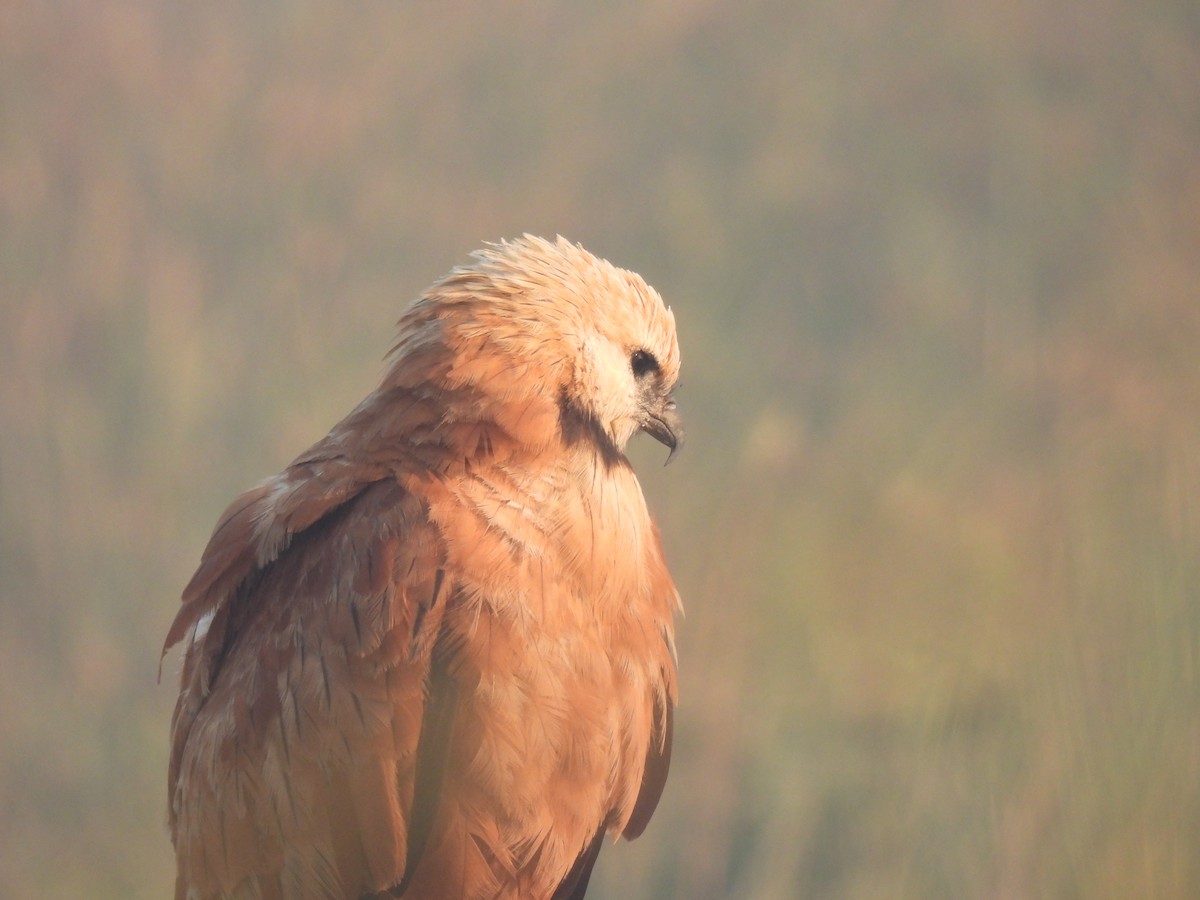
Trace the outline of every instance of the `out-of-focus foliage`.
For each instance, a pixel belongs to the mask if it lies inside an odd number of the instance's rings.
[[[657,818],[641,841],[605,852],[593,887],[597,898],[1196,897],[1200,889],[1200,17],[1192,0],[676,2],[595,4],[8,2],[0,15],[0,896],[166,897],[173,874],[164,825],[166,736],[177,660],[155,681],[160,641],[213,522],[227,501],[314,441],[372,385],[403,304],[486,238],[558,231],[647,276],[676,308],[684,350],[688,451],[664,473],[658,447],[634,447],[689,609],[680,634],[683,691],[675,770]]]

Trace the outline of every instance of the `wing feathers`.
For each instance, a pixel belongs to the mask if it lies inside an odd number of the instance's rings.
[[[437,813],[450,750],[457,704],[457,686],[448,673],[445,660],[436,653],[427,683],[428,692],[416,755],[414,792],[407,822],[408,840],[403,879],[392,891],[395,896],[403,895],[413,878],[432,832]]]
[[[265,484],[243,494],[234,501],[221,517],[199,566],[183,593],[183,604],[167,634],[163,649],[163,655],[184,637],[202,616],[212,611],[220,599],[231,593],[246,576],[252,567],[255,550],[253,538],[255,510],[269,492],[269,487]]]
[[[552,900],[583,900],[587,889],[591,874],[603,844],[606,828],[602,825],[576,859],[568,873],[553,894]]]
[[[654,733],[649,745],[644,766],[641,785],[632,813],[622,832],[623,837],[631,840],[641,836],[656,808],[666,783],[671,757],[673,733],[673,703],[669,700],[660,699],[656,704]]]
[[[425,708],[424,682],[443,607],[438,603],[445,577],[421,502],[391,480],[346,485],[255,489],[230,509],[210,544],[207,567],[189,590],[189,598],[212,605],[209,629],[188,647],[183,686],[173,723],[171,820],[177,846],[196,840],[198,864],[231,891],[233,875],[275,865],[285,897],[307,883],[317,895],[343,896],[347,884],[361,884],[362,890],[400,880],[404,872],[416,745]],[[197,806],[196,791],[212,794],[223,821],[214,829],[221,841],[205,851],[204,822],[179,821],[184,797]],[[269,529],[288,521],[308,524],[290,533],[287,545],[270,563],[256,567],[253,548]],[[291,503],[287,513],[262,513],[262,504],[308,494],[310,505]],[[186,636],[199,606],[182,609],[172,635]],[[243,781],[246,772],[263,773],[256,784]]]

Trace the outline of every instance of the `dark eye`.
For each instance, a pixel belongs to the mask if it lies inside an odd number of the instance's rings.
[[[631,354],[630,362],[632,371],[636,378],[641,378],[650,373],[656,372],[659,367],[658,362],[654,356],[646,350],[638,349]]]

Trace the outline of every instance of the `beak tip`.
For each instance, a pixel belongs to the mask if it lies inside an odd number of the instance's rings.
[[[672,399],[666,404],[664,409],[649,414],[648,419],[642,426],[641,430],[647,433],[669,449],[669,454],[664,465],[668,464],[676,457],[684,442],[684,430]]]
[[[682,435],[677,435],[675,439],[669,446],[669,452],[663,466],[670,465],[677,457],[683,445]]]

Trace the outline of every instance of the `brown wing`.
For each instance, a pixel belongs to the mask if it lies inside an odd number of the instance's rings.
[[[649,822],[661,797],[668,775],[673,740],[673,701],[667,699],[655,708],[655,739],[649,742],[641,786],[630,818],[622,832],[623,837],[632,840],[640,836]]]
[[[662,617],[659,622],[660,649],[666,652],[660,669],[665,683],[665,692],[655,696],[652,735],[647,747],[640,788],[632,812],[622,831],[624,837],[631,840],[640,836],[648,824],[662,795],[668,775],[672,750],[674,706],[677,700],[677,681],[672,620],[673,613],[680,608],[679,594],[666,566],[661,537],[656,526],[651,525],[653,536],[653,547],[647,570],[651,579],[652,593],[660,599]]]
[[[187,639],[181,691],[174,718],[169,778],[171,827],[179,863],[178,897],[194,889],[202,898],[242,889],[253,895],[355,896],[399,883],[420,854],[439,777],[437,762],[423,764],[418,821],[410,821],[419,756],[437,758],[431,751],[418,752],[424,721],[432,722],[425,743],[445,741],[452,713],[439,707],[454,697],[426,701],[433,651],[448,590],[442,564],[444,552],[421,503],[389,475],[371,467],[312,456],[234,502],[219,524],[167,638],[167,645]]]
[[[663,693],[655,692],[650,700],[653,704],[653,722],[647,745],[639,789],[621,833],[624,838],[632,840],[640,836],[648,825],[662,795],[668,775],[672,750],[674,705],[676,701],[676,682],[673,640],[669,622],[670,611],[678,606],[678,594],[664,563],[660,538],[654,528],[654,545],[649,567],[654,593],[668,612],[659,636],[662,642],[655,648],[663,654],[661,671],[664,681]],[[585,895],[591,873],[603,843],[606,828],[603,824],[593,840],[584,846],[571,868],[553,895],[553,900],[581,900]],[[609,821],[619,816],[619,810],[609,810]]]
[[[624,838],[632,840],[640,836],[649,822],[663,791],[668,773],[671,750],[673,707],[668,700],[666,705],[656,707],[655,738],[648,749],[641,786],[630,819],[621,833]],[[604,842],[607,828],[603,823],[590,842],[584,847],[555,891],[551,900],[584,900],[592,871]]]

